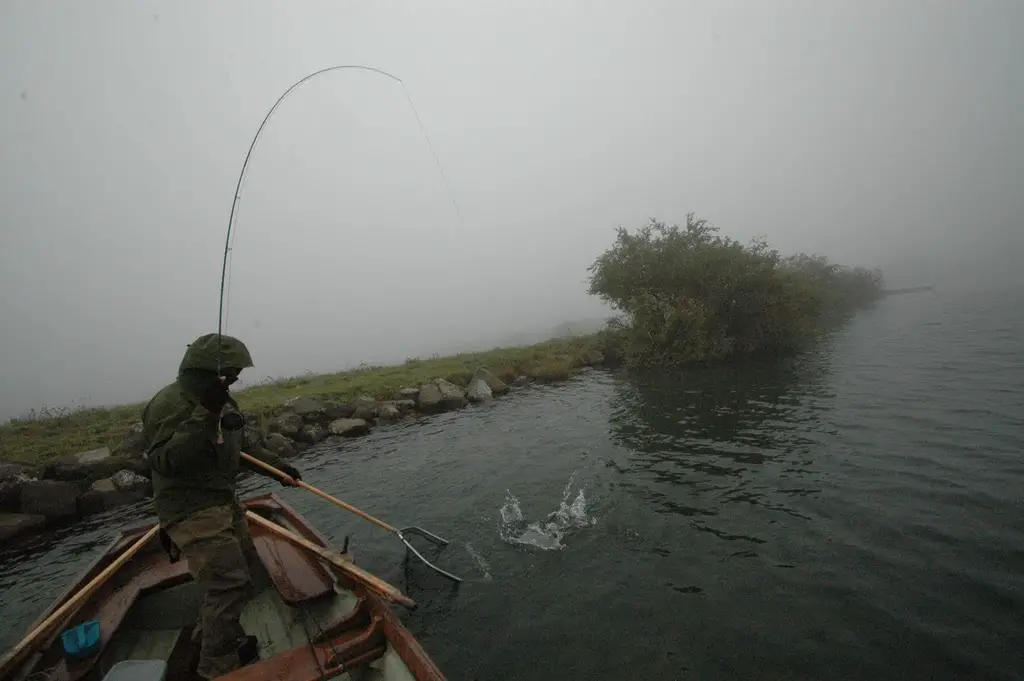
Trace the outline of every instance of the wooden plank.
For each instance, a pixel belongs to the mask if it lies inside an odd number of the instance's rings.
[[[397,616],[379,597],[371,593],[367,593],[367,602],[374,617],[380,618],[384,632],[395,651],[409,669],[417,681],[446,681],[446,677],[418,641],[404,625]]]
[[[415,602],[395,587],[375,575],[354,565],[351,561],[337,553],[325,549],[279,525],[260,516],[251,511],[247,511],[247,518],[253,522],[259,524],[273,532],[313,552],[334,568],[345,574],[351,579],[359,582],[379,595],[395,603],[401,604],[411,609],[415,609]]]
[[[260,558],[267,569],[282,599],[289,605],[294,605],[334,593],[332,580],[329,575],[318,562],[311,558],[311,554],[288,541],[278,537],[259,525],[254,524],[251,530],[253,541]]]

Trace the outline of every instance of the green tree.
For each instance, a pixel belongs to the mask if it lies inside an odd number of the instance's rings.
[[[822,320],[879,297],[881,290],[881,273],[857,268],[851,270],[829,263],[825,257],[801,254],[784,259],[761,238],[746,245],[720,234],[718,228],[690,213],[683,227],[652,220],[634,233],[618,228],[614,245],[599,256],[590,267],[589,293],[599,296],[621,315],[612,330],[624,361],[634,366],[676,365],[697,361],[740,358],[764,354],[785,354],[802,348],[818,336]]]

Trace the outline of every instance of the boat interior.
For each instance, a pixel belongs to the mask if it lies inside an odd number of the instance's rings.
[[[250,529],[256,549],[272,580],[246,605],[240,621],[246,633],[257,636],[260,659],[220,678],[224,681],[310,681],[327,678],[360,681],[412,681],[439,680],[444,678],[383,600],[325,564],[317,556],[251,521]],[[101,650],[82,660],[69,659],[57,634],[23,669],[23,681],[195,681],[200,646],[196,632],[202,595],[183,558],[172,563],[158,542],[152,541],[129,561],[82,606],[66,626],[91,620],[100,622]],[[325,538],[275,495],[269,494],[244,501],[247,508],[307,539],[329,548]],[[70,592],[101,569],[145,531],[140,530],[126,535],[92,566]]]

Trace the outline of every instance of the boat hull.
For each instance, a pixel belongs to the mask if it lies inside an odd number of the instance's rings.
[[[241,619],[243,628],[260,642],[260,660],[219,678],[223,681],[312,681],[329,678],[347,678],[380,681],[444,681],[444,675],[386,601],[353,578],[303,547],[250,520],[249,527],[258,553],[272,582],[248,603]],[[120,661],[137,659],[162,660],[165,665],[165,681],[193,681],[198,652],[198,636],[193,636],[202,596],[184,558],[172,562],[157,540],[149,541],[33,649],[28,661],[12,674],[0,673],[0,681],[16,681],[44,671],[54,681],[102,681]],[[332,550],[327,538],[276,494],[270,493],[243,500],[245,508],[321,547]],[[34,629],[149,531],[152,525],[123,532],[79,577],[29,629]],[[93,620],[100,622],[100,652],[84,660],[72,660],[63,654],[59,633],[74,625]],[[332,554],[351,562],[350,553]]]

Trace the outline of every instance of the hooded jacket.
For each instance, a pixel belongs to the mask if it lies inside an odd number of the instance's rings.
[[[200,404],[200,396],[217,378],[219,371],[226,368],[243,369],[254,365],[247,347],[238,339],[217,334],[206,334],[190,344],[180,364],[177,379],[159,391],[144,408],[142,419],[144,434],[148,442],[147,456],[151,464],[154,506],[160,522],[165,529],[196,511],[213,506],[234,504],[241,450],[275,467],[282,465],[281,459],[271,452],[245,440],[245,429],[233,431],[222,429],[223,443],[218,444],[218,426],[222,414],[207,409]],[[237,403],[231,398],[228,403],[237,410]]]

